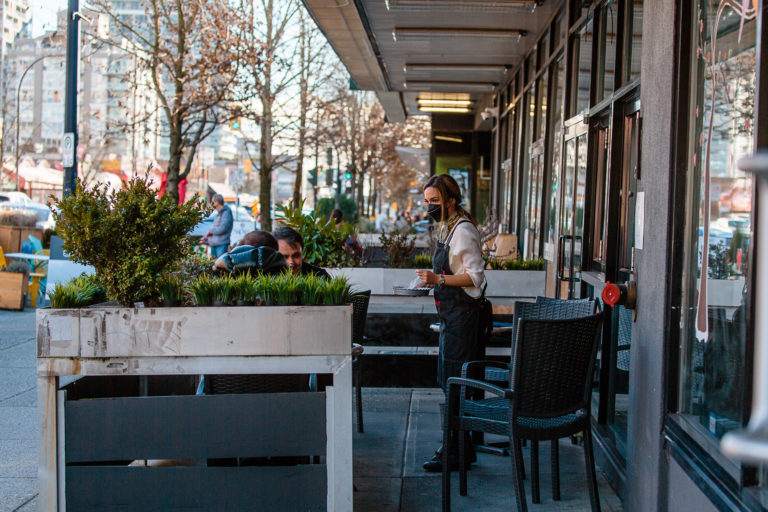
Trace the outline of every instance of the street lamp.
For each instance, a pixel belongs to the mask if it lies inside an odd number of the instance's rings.
[[[20,94],[23,81],[28,71],[34,67],[39,62],[47,58],[54,57],[62,58],[65,55],[55,54],[48,55],[44,55],[36,59],[26,68],[22,74],[17,88],[16,109],[16,131],[15,152],[16,174],[16,191],[19,191],[20,160],[20,149],[19,145],[20,139]]]

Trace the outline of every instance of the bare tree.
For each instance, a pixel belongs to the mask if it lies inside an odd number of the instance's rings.
[[[259,175],[260,181],[259,199],[261,212],[261,230],[272,230],[271,209],[271,177],[273,169],[292,158],[284,155],[273,155],[274,141],[292,127],[284,120],[285,100],[282,96],[295,82],[300,75],[295,64],[295,53],[299,38],[295,31],[295,20],[300,7],[296,0],[240,0],[233,4],[233,12],[237,17],[237,29],[241,53],[247,56],[259,49],[263,52],[263,58],[253,59],[246,58],[242,59],[239,79],[244,90],[254,90],[258,105],[248,105],[242,110],[242,115],[253,120],[259,125],[260,135]]]
[[[146,82],[157,98],[161,115],[164,121],[161,125],[162,135],[168,138],[169,154],[167,192],[173,198],[178,198],[178,183],[190,173],[198,145],[221,124],[232,117],[232,105],[244,98],[237,96],[243,90],[237,87],[238,66],[244,59],[237,53],[241,48],[237,40],[237,32],[231,29],[234,21],[231,9],[222,8],[220,3],[213,0],[143,0],[148,23],[136,23],[120,14],[109,0],[95,0],[94,7],[108,16],[122,38],[117,44],[136,56],[137,69],[148,75]],[[252,62],[259,61],[260,55],[246,56]]]
[[[294,187],[293,202],[296,207],[301,203],[301,189],[303,178],[303,163],[306,152],[306,146],[309,138],[308,115],[310,107],[310,101],[327,82],[327,81],[334,72],[333,66],[328,66],[329,56],[328,46],[324,37],[313,23],[308,18],[304,9],[299,9],[299,103],[298,136],[297,144],[298,150],[298,162]]]

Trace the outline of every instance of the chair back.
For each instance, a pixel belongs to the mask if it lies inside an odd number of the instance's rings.
[[[2,247],[0,247],[0,269],[1,269],[8,265],[7,264]]]
[[[32,246],[32,251],[33,253],[37,253],[38,251],[43,250],[43,246],[41,240],[36,237],[33,235],[28,235],[28,240]]]
[[[569,414],[588,407],[591,397],[592,375],[601,333],[603,312],[589,316],[569,319],[520,319],[517,330],[517,341],[511,377],[515,398],[512,402],[512,416],[547,418]]]
[[[371,293],[370,289],[365,291],[358,292],[350,297],[353,309],[352,328],[352,343],[362,344],[364,336],[368,307]]]
[[[34,264],[33,267],[32,272],[37,273],[43,274],[45,278],[47,276],[48,268],[48,261],[38,261],[32,260]],[[42,249],[35,252],[36,255],[41,255],[50,256],[50,249]]]
[[[561,299],[537,296],[536,300],[536,304],[543,307],[540,314],[545,316],[538,316],[537,318],[565,319],[593,315],[596,311],[597,305],[597,301],[591,298],[577,299]]]

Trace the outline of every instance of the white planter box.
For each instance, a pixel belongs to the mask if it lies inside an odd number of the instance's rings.
[[[371,290],[372,297],[369,312],[376,313],[436,313],[432,296],[421,297],[397,296],[393,294],[393,286],[408,286],[415,276],[415,269],[360,268],[327,269],[331,275],[344,275],[350,280],[353,290]],[[488,285],[486,295],[494,305],[511,305],[517,300],[531,300],[538,296],[545,295],[546,271],[520,271],[486,270],[485,275]]]
[[[321,373],[333,373],[333,385],[325,389],[327,510],[352,511],[352,489],[351,306],[297,306],[292,307],[217,307],[195,308],[91,308],[76,310],[38,309],[37,314],[37,348],[40,510],[55,511],[65,500],[66,450],[64,435],[66,402],[62,390],[62,377],[120,375],[159,375]]]

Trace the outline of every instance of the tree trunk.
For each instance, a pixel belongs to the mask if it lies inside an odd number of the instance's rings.
[[[300,11],[300,21],[301,25],[300,40],[300,106],[298,152],[298,158],[293,196],[293,203],[295,208],[298,208],[301,202],[301,191],[303,176],[303,163],[305,151],[305,142],[307,126],[307,118],[309,87],[309,71],[307,39],[307,33],[305,19],[302,11]],[[315,175],[317,178],[317,170],[315,170]]]
[[[261,130],[260,153],[260,167],[259,171],[260,181],[259,199],[260,201],[261,223],[260,229],[266,231],[272,231],[271,206],[271,175],[273,162],[272,161],[272,129],[273,125],[272,98],[268,96],[262,96],[262,115],[260,125]]]
[[[166,193],[174,202],[174,204],[178,204],[178,191],[179,177],[181,170],[181,162],[183,151],[181,129],[177,123],[173,123],[170,128],[170,153],[168,166],[166,170],[167,176]]]

